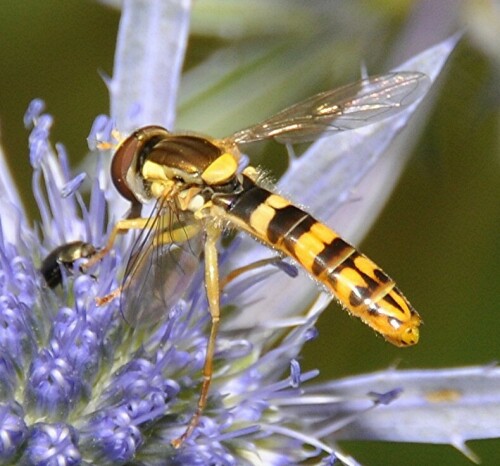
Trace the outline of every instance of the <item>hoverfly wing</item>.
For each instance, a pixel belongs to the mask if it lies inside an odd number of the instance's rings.
[[[382,75],[370,77],[337,89],[320,93],[285,109],[261,123],[236,132],[230,139],[240,145],[265,139],[273,138],[280,142],[302,142],[311,141],[319,137],[324,133],[331,133],[363,127],[394,115],[410,105],[424,95],[430,84],[430,80],[425,74],[417,72],[395,72]]]
[[[186,219],[178,217],[184,213],[173,212],[165,208],[157,208],[135,241],[126,267],[120,297],[120,310],[126,322],[135,327],[147,326],[161,321],[175,303],[179,300],[189,287],[200,265],[200,259],[202,248],[202,236],[199,231],[199,225]]]

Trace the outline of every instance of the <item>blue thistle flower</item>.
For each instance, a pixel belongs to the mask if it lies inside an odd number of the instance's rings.
[[[0,238],[0,459],[7,464],[40,465],[104,465],[135,464],[152,465],[280,465],[307,462],[358,464],[339,450],[335,442],[344,439],[369,439],[450,443],[472,456],[463,443],[468,439],[499,435],[500,404],[497,389],[500,371],[495,367],[434,371],[388,371],[324,383],[312,383],[318,371],[302,372],[297,358],[303,345],[316,336],[314,323],[330,299],[322,294],[302,305],[315,288],[266,268],[229,285],[222,296],[224,323],[217,342],[216,365],[207,407],[194,434],[177,450],[170,443],[182,433],[197,403],[210,320],[205,301],[202,269],[179,301],[155,327],[133,330],[121,316],[118,299],[99,306],[95,301],[118,287],[131,246],[131,238],[123,238],[89,275],[80,273],[77,260],[71,270],[61,267],[62,289],[50,290],[39,271],[41,260],[56,247],[77,239],[99,246],[126,207],[109,186],[107,154],[94,155],[97,163],[91,177],[81,174],[73,175],[63,146],[50,144],[51,117],[45,113],[42,101],[34,100],[25,114],[25,124],[32,129],[29,139],[29,154],[33,172],[33,193],[40,212],[40,222],[34,230],[29,225],[16,192],[4,180]],[[169,2],[150,1],[155,14],[144,14],[142,2],[125,2],[114,77],[108,83],[112,97],[112,119],[98,118],[93,128],[89,141],[109,140],[114,125],[124,131],[151,122],[172,126],[174,102],[190,15],[186,4],[164,6]],[[368,128],[356,149],[364,148],[358,162],[371,167],[377,158],[367,160],[366,151],[383,151],[409,116],[374,131]],[[435,78],[457,39],[452,39],[415,58],[407,67],[424,71]],[[220,255],[225,272],[255,259],[259,251],[244,241],[236,241]],[[355,184],[365,174],[351,157],[349,165],[340,157],[317,180],[318,184],[352,169]],[[327,153],[321,140],[303,158],[293,161],[289,177],[308,176],[302,166],[305,158]],[[339,191],[330,195],[327,216],[347,202],[349,187],[340,182]],[[278,300],[269,295],[269,275],[288,282]],[[127,54],[143,59],[154,72],[145,78],[132,72],[146,68],[137,62],[131,69]],[[88,204],[79,191],[86,183],[91,185]],[[291,193],[298,188],[288,178],[285,185]],[[159,53],[163,44],[170,44],[172,53]],[[248,288],[261,302],[249,302]],[[145,39],[143,31],[158,33]],[[166,92],[168,105],[158,96]],[[473,411],[476,423],[467,421]],[[347,140],[337,142],[341,151]],[[170,60],[164,67],[159,61]]]

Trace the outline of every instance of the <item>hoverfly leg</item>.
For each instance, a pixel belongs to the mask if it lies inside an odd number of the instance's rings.
[[[252,262],[249,264],[237,268],[228,273],[220,282],[220,289],[222,290],[230,283],[241,275],[248,272],[264,267],[268,265],[272,265],[279,264],[284,258],[280,256],[274,256]]]
[[[175,448],[179,448],[182,444],[193,432],[199,422],[207,402],[208,395],[213,373],[213,362],[217,336],[220,320],[220,299],[219,276],[217,242],[221,234],[221,227],[214,222],[209,222],[206,228],[206,238],[204,247],[205,261],[205,284],[208,303],[211,316],[211,328],[208,340],[203,370],[203,378],[201,390],[196,409],[190,420],[186,429],[182,435],[170,443]]]
[[[95,298],[95,302],[97,306],[102,306],[107,304],[115,299],[120,296],[120,295],[122,291],[122,287],[121,286],[117,288],[116,288],[109,293],[104,296]]]
[[[160,230],[155,234],[154,243],[157,247],[172,243],[181,243],[187,241],[199,232],[199,225],[186,225],[166,230]],[[107,245],[102,249],[106,250],[103,256],[110,251],[118,234],[126,233],[129,229],[144,229],[151,219],[138,217],[129,218],[118,221],[111,233]],[[119,297],[130,284],[126,279],[122,285],[116,288],[104,296],[98,297],[95,300],[97,306],[105,305]],[[103,250],[99,250],[99,253]]]
[[[88,270],[105,257],[112,249],[118,235],[123,234],[132,229],[144,229],[150,219],[138,217],[140,218],[130,218],[119,220],[115,225],[109,236],[108,240],[105,246],[96,252],[82,267],[84,271]]]
[[[118,221],[113,228],[105,246],[97,251],[86,263],[80,266],[80,269],[83,273],[87,271],[106,256],[112,249],[118,235],[126,232],[132,229],[140,229],[145,227],[149,218],[129,218]],[[104,296],[95,298],[97,306],[105,305],[120,295],[123,287],[119,287]]]

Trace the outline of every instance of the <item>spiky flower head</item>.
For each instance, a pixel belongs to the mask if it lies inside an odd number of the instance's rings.
[[[33,172],[33,193],[40,211],[40,221],[35,229],[30,227],[17,192],[3,171],[0,241],[0,397],[0,457],[5,464],[42,465],[116,465],[121,464],[172,465],[272,465],[297,464],[303,461],[357,464],[335,446],[340,439],[369,439],[450,443],[464,450],[464,440],[498,435],[498,369],[491,367],[436,371],[389,371],[319,384],[311,382],[317,371],[302,372],[298,360],[302,346],[317,335],[313,324],[330,299],[324,295],[308,298],[316,289],[271,268],[231,283],[222,294],[224,324],[217,341],[216,365],[207,407],[197,428],[178,450],[170,442],[182,433],[197,404],[210,320],[205,299],[202,268],[183,296],[155,326],[135,330],[122,317],[118,299],[99,306],[95,300],[118,288],[131,247],[131,238],[123,238],[89,274],[79,273],[80,260],[60,268],[62,287],[50,290],[39,270],[42,259],[53,249],[76,239],[100,246],[126,208],[109,186],[109,153],[94,154],[95,166],[90,175],[72,173],[64,148],[49,141],[52,117],[45,113],[42,101],[34,100],[26,114],[25,123],[30,129],[29,154]],[[147,14],[141,1],[125,2],[114,74],[108,83],[112,99],[112,120],[98,118],[89,140],[105,140],[113,127],[125,132],[148,122],[172,124],[174,96],[188,30],[189,2],[150,1],[155,14]],[[356,186],[408,120],[411,111],[399,119],[365,131],[362,139],[347,135],[333,146],[321,140],[292,165],[285,179],[286,192],[297,195],[307,176],[313,176],[318,184],[349,178]],[[416,57],[403,67],[436,76],[455,42],[453,38]],[[221,248],[222,273],[230,271],[236,263],[247,263],[258,255],[254,247],[234,242],[226,249]],[[351,187],[341,181],[322,207],[304,196],[299,200],[330,214],[347,201]],[[130,64],[130,55],[145,61],[153,72],[145,78],[134,75],[143,63]],[[80,193],[83,183],[90,185],[88,200]],[[346,150],[357,152],[359,159],[342,157]],[[164,92],[170,105],[157,104]],[[277,280],[280,285],[280,296],[274,296]],[[318,167],[313,174],[303,167]],[[478,423],[469,422],[471,412]],[[165,54],[164,43],[172,48]]]

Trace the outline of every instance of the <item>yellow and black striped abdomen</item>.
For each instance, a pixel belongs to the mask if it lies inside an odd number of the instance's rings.
[[[312,275],[329,289],[346,309],[382,335],[386,340],[398,346],[408,346],[418,343],[420,319],[418,314],[395,285],[394,281],[389,277],[372,261],[342,239],[337,233],[282,197],[254,184],[250,179],[246,178],[244,191],[236,198],[227,212],[230,220],[262,241],[294,259]]]

